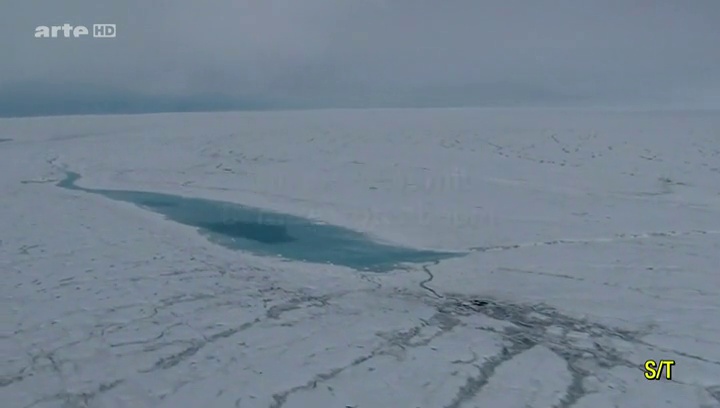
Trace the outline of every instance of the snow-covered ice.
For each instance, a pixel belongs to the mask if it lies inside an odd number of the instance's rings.
[[[353,110],[0,119],[0,263],[3,310],[0,337],[0,406],[9,408],[90,407],[260,407],[557,408],[720,407],[720,111],[636,111],[451,109],[443,110]],[[340,266],[269,257],[217,245],[195,229],[129,203],[57,186],[69,170],[83,175],[78,184],[86,189],[144,191],[231,202],[355,230],[383,242],[424,250],[467,252],[465,256],[418,264],[406,263],[387,273],[363,272]],[[645,360],[675,360],[671,379],[647,381],[644,375]]]

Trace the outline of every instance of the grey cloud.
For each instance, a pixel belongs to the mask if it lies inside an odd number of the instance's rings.
[[[585,104],[666,104],[719,106],[720,95],[720,2],[713,0],[678,1],[666,0],[557,0],[553,1],[519,0],[222,0],[207,2],[185,0],[127,1],[68,0],[61,2],[46,0],[5,0],[0,6],[0,108],[42,94],[65,95],[80,87],[75,99],[97,98],[156,101],[181,101],[191,110],[196,96],[197,108],[264,106],[402,106],[524,104],[540,105]],[[114,39],[37,39],[32,36],[36,26],[67,23],[89,25],[99,22],[117,23],[119,36]]]

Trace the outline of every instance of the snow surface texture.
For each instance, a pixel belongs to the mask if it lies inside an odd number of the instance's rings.
[[[720,112],[616,112],[458,109],[186,114],[10,119],[0,121],[0,160],[0,258],[2,310],[0,341],[0,405],[4,408],[132,407],[493,408],[720,407]],[[425,264],[412,264],[381,274],[253,255],[214,244],[196,230],[135,206],[98,195],[56,187],[68,169],[84,175],[79,184],[86,188],[148,191],[233,202],[321,221],[367,233],[379,240],[413,248],[470,252],[463,257]],[[646,381],[642,368],[646,360],[675,359],[671,380]]]

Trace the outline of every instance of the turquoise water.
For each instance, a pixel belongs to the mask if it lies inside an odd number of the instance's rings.
[[[90,189],[78,186],[76,182],[81,177],[78,173],[68,172],[67,177],[56,185],[68,189],[101,195],[109,199],[131,203],[144,209],[164,215],[167,219],[196,228],[213,242],[232,249],[247,251],[261,255],[278,256],[291,260],[315,263],[327,263],[349,267],[358,270],[381,272],[390,270],[402,263],[419,263],[439,260],[458,256],[463,254],[412,249],[378,242],[361,233],[341,227],[317,223],[311,220],[295,216],[266,211],[233,203],[149,192],[118,190]]]

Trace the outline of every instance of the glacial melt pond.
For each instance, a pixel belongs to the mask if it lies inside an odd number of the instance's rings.
[[[296,216],[277,213],[233,203],[142,191],[93,189],[81,187],[75,183],[82,177],[78,173],[68,172],[66,178],[58,183],[57,187],[101,195],[109,199],[135,204],[141,208],[161,214],[171,221],[194,227],[213,242],[228,248],[245,251],[260,255],[277,256],[290,260],[305,262],[340,265],[359,270],[382,272],[390,270],[402,263],[420,263],[440,260],[463,255],[462,253],[419,250],[377,242],[364,234],[346,228],[324,224]]]

